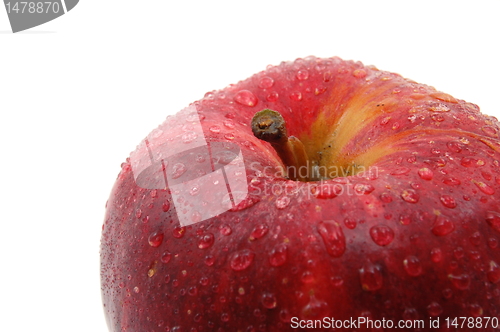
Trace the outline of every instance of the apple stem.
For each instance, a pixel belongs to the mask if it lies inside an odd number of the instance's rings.
[[[269,109],[265,109],[256,113],[253,118],[251,124],[253,134],[258,138],[271,144],[284,164],[286,169],[286,175],[292,180],[305,182],[310,180],[309,164],[308,157],[303,144],[297,137],[293,136],[288,137],[285,121],[280,113]]]

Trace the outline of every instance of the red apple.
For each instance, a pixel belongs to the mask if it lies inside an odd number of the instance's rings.
[[[136,332],[167,331],[281,331],[332,326],[342,330],[401,327],[411,330],[471,330],[494,331],[499,326],[500,292],[500,156],[499,121],[480,112],[477,106],[388,72],[357,62],[309,57],[271,67],[239,83],[211,93],[165,121],[146,138],[124,164],[108,201],[102,237],[101,258],[102,297],[109,330]]]

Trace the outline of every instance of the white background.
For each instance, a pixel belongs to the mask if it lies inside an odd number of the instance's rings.
[[[310,55],[358,60],[435,87],[458,98],[478,104],[485,113],[499,117],[500,1],[321,1],[230,1],[226,2],[206,1],[191,2],[152,0],[148,1],[111,0],[103,1],[83,0],[68,14],[46,24],[18,34],[12,34],[5,10],[0,6],[0,222],[0,298],[1,304],[0,331],[107,332],[101,304],[99,277],[99,243],[105,203],[122,162],[141,140],[167,116],[203,97],[204,93],[236,82],[264,69],[267,65]]]

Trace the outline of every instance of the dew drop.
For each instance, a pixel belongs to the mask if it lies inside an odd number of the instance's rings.
[[[230,319],[230,315],[227,313],[222,313],[221,316],[221,321],[224,322],[228,322]]]
[[[273,91],[271,92],[267,95],[266,100],[270,102],[276,102],[279,98],[279,94],[277,92]]]
[[[488,126],[484,126],[481,128],[483,132],[487,135],[491,137],[498,137],[497,129],[492,126],[486,125]]]
[[[258,103],[258,99],[257,98],[251,91],[247,90],[241,90],[235,95],[234,100],[239,104],[244,106],[253,107]]]
[[[488,280],[492,283],[498,283],[500,280],[500,266],[495,262],[490,260],[489,267],[487,274]]]
[[[449,274],[448,277],[453,285],[458,289],[460,290],[464,290],[468,289],[471,281],[470,276],[466,274],[457,275]]]
[[[407,274],[414,277],[422,274],[422,267],[420,262],[418,258],[414,256],[409,256],[404,259],[403,263],[405,270]]]
[[[286,208],[290,203],[290,197],[286,196],[282,196],[284,197],[279,198],[275,201],[275,205],[279,210]]]
[[[232,231],[231,227],[226,224],[223,225],[219,227],[219,231],[222,235],[227,236],[231,234],[232,232]]]
[[[486,216],[486,222],[495,230],[500,232],[500,213],[493,211],[487,211]]]
[[[447,106],[443,104],[439,104],[439,105],[431,107],[430,108],[429,110],[433,112],[440,113],[448,112],[452,110],[451,109],[447,107]]]
[[[164,212],[168,212],[170,208],[170,203],[169,201],[165,201],[164,203],[163,201],[162,207],[162,211]]]
[[[475,232],[470,236],[469,240],[470,239],[471,244],[475,246],[479,246],[481,243],[481,236],[479,232]]]
[[[295,101],[301,101],[303,97],[301,92],[292,92],[290,95],[290,99],[294,100]]]
[[[327,303],[323,301],[317,300],[313,294],[312,296],[311,294],[309,303],[305,306],[303,307],[302,312],[301,311],[302,315],[305,319],[314,319],[316,318],[321,319],[330,315],[328,314],[329,310],[329,307]]]
[[[442,195],[440,198],[441,203],[446,207],[449,208],[454,208],[458,205],[457,204],[453,197],[452,197],[448,195]]]
[[[462,151],[462,147],[460,143],[453,141],[451,141],[447,143],[447,146],[449,150],[456,153],[460,153]]]
[[[208,233],[201,236],[198,241],[198,248],[202,249],[206,249],[210,247],[214,244],[214,236],[212,233]]]
[[[402,225],[409,225],[411,223],[411,219],[409,215],[403,214],[404,215],[400,215],[399,220]]]
[[[241,271],[246,269],[250,266],[253,261],[255,254],[251,251],[247,249],[246,249],[235,252],[231,255],[230,262],[230,267],[235,271]]]
[[[229,140],[233,140],[235,137],[233,133],[226,133],[224,136],[224,138]]]
[[[229,120],[224,120],[223,122],[224,126],[230,129],[234,129],[235,127],[234,123],[233,121],[228,119]]]
[[[259,224],[253,229],[250,235],[249,240],[253,241],[262,237],[269,232],[269,227],[265,224]]]
[[[271,77],[265,76],[260,79],[259,84],[258,86],[263,89],[267,89],[272,87],[274,85],[274,81]]]
[[[443,256],[442,252],[440,248],[433,248],[431,251],[430,256],[431,254],[431,259],[434,263],[438,263],[442,261]]]
[[[444,184],[452,186],[453,185],[460,185],[461,183],[462,182],[458,179],[453,177],[450,177],[443,180],[443,182]]]
[[[197,139],[198,136],[197,135],[195,132],[190,131],[185,133],[181,136],[181,139],[183,143],[190,143]]]
[[[380,199],[385,203],[391,203],[393,201],[393,197],[388,193],[383,193],[380,195]]]
[[[369,194],[375,190],[375,189],[372,185],[368,184],[365,184],[359,183],[354,186],[354,190],[359,194]]]
[[[455,228],[455,227],[454,223],[449,220],[449,219],[441,215],[440,215],[438,216],[437,216],[431,229],[433,233],[437,236],[444,236],[452,232]]]
[[[431,117],[433,121],[439,122],[443,122],[445,119],[443,115],[439,114],[433,114]]]
[[[336,222],[332,220],[326,220],[318,223],[317,229],[323,240],[327,253],[333,257],[339,257],[343,255],[346,249],[346,242],[344,234],[340,225]]]
[[[158,231],[151,233],[148,239],[148,242],[150,246],[155,248],[159,247],[162,243],[164,238],[164,236],[163,232],[159,231]]]
[[[371,228],[369,232],[372,239],[377,245],[382,246],[386,246],[390,244],[393,240],[394,238],[394,232],[389,226],[383,225],[376,225]]]
[[[265,308],[270,309],[274,309],[277,305],[277,300],[274,294],[270,293],[264,293],[262,296],[262,303]]]
[[[363,78],[367,76],[367,72],[363,69],[357,69],[353,71],[353,76],[357,78]]]
[[[167,263],[171,260],[171,256],[172,256],[170,252],[167,251],[163,253],[161,257],[161,262],[166,264]]]
[[[375,291],[381,289],[383,285],[383,277],[379,266],[377,266],[371,263],[368,263],[359,270],[362,289],[366,291]]]
[[[204,262],[208,267],[209,265],[209,267],[214,265],[215,261],[215,257],[212,255],[208,255],[204,258]]]
[[[277,244],[271,251],[269,257],[269,261],[271,265],[276,267],[281,266],[286,263],[287,259],[287,248],[285,244]]]
[[[197,186],[193,186],[189,191],[189,193],[191,196],[195,196],[199,194],[200,190],[201,189]]]
[[[327,88],[323,86],[319,86],[315,88],[314,93],[317,96],[325,92],[326,92]]]
[[[215,125],[213,127],[212,125],[209,129],[210,132],[215,133],[220,133],[221,129],[219,126]]]
[[[473,181],[478,188],[484,193],[488,195],[493,195],[495,192],[495,190],[491,187],[483,182]]]
[[[172,179],[176,179],[180,177],[187,171],[187,167],[182,163],[177,163],[173,165],[172,170]]]
[[[335,287],[339,287],[343,285],[344,283],[344,279],[340,276],[332,276],[330,279],[331,284]]]
[[[410,168],[406,167],[399,167],[401,168],[397,168],[393,170],[392,170],[390,174],[395,176],[404,175],[408,174],[411,170]]]
[[[309,77],[309,72],[307,70],[303,69],[304,70],[299,70],[296,75],[296,78],[301,81],[307,80]]]
[[[427,168],[420,168],[418,172],[419,177],[423,179],[424,180],[432,180],[433,176],[433,172],[431,169]]]
[[[301,281],[304,283],[310,283],[314,281],[315,279],[313,274],[309,271],[305,271],[302,275],[301,277]]]
[[[442,307],[439,303],[435,302],[433,302],[427,306],[427,311],[430,316],[435,317],[440,315],[443,311]]]
[[[356,228],[357,223],[356,220],[355,220],[351,218],[346,218],[344,221],[345,226],[350,229],[352,229]]]
[[[185,227],[180,227],[178,226],[173,229],[172,234],[174,238],[182,238],[184,236],[185,232]]]
[[[415,191],[411,189],[407,189],[402,192],[401,196],[403,200],[409,203],[417,203],[419,200],[419,196]]]

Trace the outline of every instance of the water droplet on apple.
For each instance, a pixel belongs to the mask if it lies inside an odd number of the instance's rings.
[[[259,87],[263,89],[267,89],[272,87],[274,84],[274,80],[270,77],[265,76],[261,78],[259,82]]]
[[[183,143],[190,143],[197,139],[197,134],[194,132],[192,131],[184,133],[181,137],[181,139]]]
[[[247,90],[241,90],[235,95],[234,100],[239,104],[244,106],[253,107],[258,103],[258,99],[257,98],[251,91]]]
[[[224,126],[230,129],[234,129],[235,127],[234,123],[233,121],[228,119],[229,120],[224,120],[223,122]]]
[[[195,196],[199,194],[200,190],[201,189],[197,186],[193,186],[189,191],[189,193],[191,196]]]
[[[221,234],[227,236],[231,234],[232,232],[232,231],[231,227],[226,224],[219,226],[219,230]]]
[[[430,111],[438,113],[442,113],[451,111],[451,109],[445,105],[443,104],[438,104],[440,105],[433,106],[429,108]]]
[[[269,232],[269,227],[265,224],[260,224],[256,226],[252,231],[249,238],[252,242],[253,241],[262,237]]]
[[[440,304],[436,302],[433,302],[427,306],[427,311],[430,316],[435,317],[440,315],[443,311],[443,310]]]
[[[413,256],[409,256],[405,258],[403,262],[404,268],[407,274],[414,277],[422,274],[422,266],[419,259],[417,257]]]
[[[170,252],[167,251],[163,253],[161,257],[161,262],[166,264],[167,263],[171,260],[171,256],[172,256]]]
[[[273,91],[271,92],[267,95],[266,100],[270,102],[276,102],[279,98],[279,94],[277,92]]]
[[[385,203],[391,203],[393,201],[393,197],[388,193],[382,193],[380,196],[381,201],[383,201]]]
[[[362,289],[366,291],[375,291],[381,289],[383,285],[383,278],[380,267],[372,263],[368,263],[359,270]]]
[[[326,249],[328,254],[334,257],[339,257],[343,255],[346,249],[346,242],[344,234],[342,229],[340,225],[336,222],[332,220],[328,220],[319,222],[317,227],[318,231],[322,238]]]
[[[441,203],[446,207],[449,208],[454,208],[458,205],[457,204],[453,197],[452,197],[448,195],[442,195],[440,198]]]
[[[198,248],[202,249],[206,249],[210,247],[214,244],[214,235],[211,233],[206,233],[199,238],[198,243]]]
[[[213,266],[215,262],[215,257],[212,255],[207,255],[206,257],[205,255],[204,262],[208,267]]]
[[[481,128],[483,132],[487,135],[491,137],[498,137],[497,129],[492,126],[486,125]]]
[[[135,293],[139,293],[140,291],[139,286],[138,288],[137,286],[133,288],[133,290]]]
[[[281,266],[286,263],[287,259],[287,248],[285,244],[277,244],[271,251],[269,257],[269,261],[271,265],[276,267]]]
[[[498,283],[500,280],[500,266],[495,262],[490,260],[489,267],[487,274],[488,280],[492,283]]]
[[[408,174],[411,170],[410,168],[406,167],[399,167],[401,168],[397,168],[393,170],[392,170],[390,174],[395,176],[404,175]]]
[[[425,180],[432,180],[433,176],[433,171],[431,169],[427,168],[420,168],[418,172],[419,177]]]
[[[453,285],[457,288],[457,289],[462,290],[468,289],[471,281],[470,276],[466,274],[457,275],[451,274],[449,274],[448,277]]]
[[[308,79],[309,77],[309,72],[305,69],[301,70],[299,70],[296,75],[296,77],[299,81],[303,81]]]
[[[434,263],[438,263],[441,262],[442,258],[443,257],[442,252],[440,248],[433,248],[431,251],[430,256],[431,254],[431,259]]]
[[[303,308],[301,313],[305,320],[306,319],[316,319],[314,318],[321,319],[328,316],[329,316],[329,307],[327,303],[323,301],[318,300],[314,295],[310,295],[310,299],[309,303],[305,306]]]
[[[377,245],[382,246],[386,246],[390,244],[393,240],[394,238],[394,232],[389,226],[383,225],[376,225],[371,228],[369,232],[372,239]]]
[[[222,130],[221,129],[219,126],[215,125],[213,127],[212,125],[209,129],[210,132],[214,133],[218,133]]]
[[[276,198],[275,205],[279,210],[286,208],[290,203],[290,197],[286,196],[284,196],[277,199]]]
[[[489,238],[487,242],[489,247],[492,249],[496,249],[498,246],[498,240],[495,238]]]
[[[233,140],[235,137],[233,133],[226,133],[224,136],[224,138],[229,140]]]
[[[493,195],[495,192],[495,190],[491,187],[483,182],[473,181],[478,188],[484,193],[488,195]]]
[[[303,97],[301,92],[299,92],[295,91],[297,92],[292,92],[290,95],[290,99],[294,100],[295,101],[301,101]]]
[[[309,271],[305,271],[301,276],[301,281],[304,283],[310,283],[314,281],[315,279],[313,274]]]
[[[354,186],[354,190],[359,194],[369,194],[375,190],[375,189],[372,185],[368,184],[365,184],[359,183]]]
[[[243,249],[232,254],[230,260],[230,267],[235,271],[241,271],[246,269],[250,266],[254,259],[255,254],[251,251],[247,249]]]
[[[462,182],[458,179],[453,177],[450,177],[443,180],[443,182],[444,184],[449,185],[460,185],[461,183]]]
[[[404,214],[399,216],[399,220],[402,225],[409,225],[411,223],[411,219],[409,215]]]
[[[182,238],[184,236],[185,232],[185,227],[182,227],[178,226],[173,229],[172,234],[174,238]]]
[[[367,72],[363,69],[357,69],[353,71],[353,76],[357,78],[363,78],[367,76]]]
[[[162,243],[164,238],[164,236],[163,232],[159,231],[158,231],[151,233],[148,239],[148,242],[150,246],[155,248],[159,247]]]
[[[455,227],[454,223],[447,218],[441,215],[437,216],[431,230],[433,231],[431,232],[437,236],[444,236],[452,232],[455,228]]]
[[[401,196],[403,200],[409,203],[417,203],[419,200],[419,195],[412,189],[407,189],[402,192]]]
[[[443,115],[439,114],[433,114],[431,117],[433,121],[440,122],[441,122],[445,121],[445,117]]]
[[[344,224],[345,224],[347,228],[352,229],[356,228],[357,223],[356,220],[355,220],[351,218],[347,218],[344,220]]]
[[[265,308],[270,309],[274,309],[277,305],[277,300],[274,294],[270,293],[264,293],[262,296],[262,303]]]
[[[487,211],[486,216],[486,222],[495,230],[500,232],[500,214],[499,212],[491,211]]]
[[[187,167],[182,163],[177,163],[173,165],[172,170],[172,179],[176,179],[180,177],[187,171]]]

